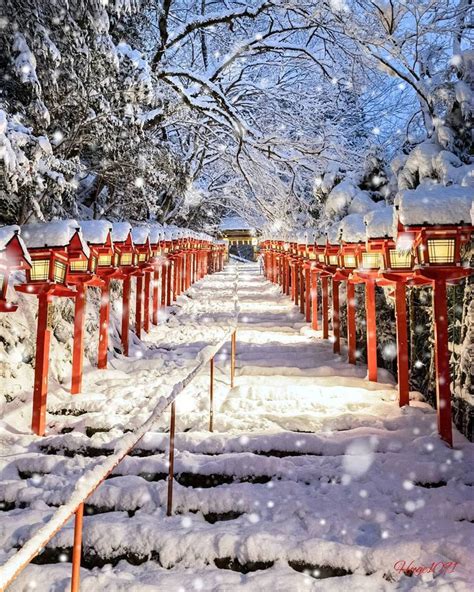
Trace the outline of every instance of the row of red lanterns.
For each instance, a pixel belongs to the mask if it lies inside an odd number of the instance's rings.
[[[45,431],[50,342],[52,326],[52,302],[55,297],[69,297],[75,300],[71,395],[82,391],[85,308],[88,287],[100,287],[101,297],[99,325],[98,368],[106,369],[107,361],[110,303],[110,282],[115,279],[123,284],[122,297],[121,339],[123,354],[129,356],[130,305],[132,280],[136,279],[135,332],[140,339],[142,331],[149,332],[151,323],[158,324],[159,305],[170,305],[184,291],[207,274],[223,269],[226,248],[223,241],[214,241],[210,236],[189,230],[155,224],[132,227],[128,222],[93,221],[63,221],[23,226],[0,227],[0,312],[14,312],[17,307],[8,301],[7,294],[9,279],[13,271],[24,270],[26,279],[13,287],[19,292],[36,295],[38,299],[38,313],[32,423],[32,431],[41,436]],[[159,292],[161,282],[161,298]]]
[[[378,218],[393,216],[392,207],[373,212],[365,221],[364,234],[348,232],[360,240],[346,241],[344,234],[344,220],[338,227],[339,232],[321,236],[312,241],[302,238],[288,241],[278,240],[265,240],[261,242],[267,279],[281,285],[283,292],[291,296],[314,330],[318,329],[318,299],[317,282],[321,281],[323,338],[329,338],[329,297],[328,282],[332,281],[332,336],[334,353],[340,353],[339,292],[340,282],[347,282],[347,342],[349,363],[356,364],[356,317],[355,284],[362,283],[365,287],[368,379],[377,382],[377,335],[375,285],[392,287],[394,293],[396,318],[399,406],[409,405],[409,367],[406,292],[406,286],[431,286],[433,290],[433,317],[434,321],[438,430],[442,439],[452,446],[451,402],[448,339],[447,283],[458,281],[472,273],[462,260],[462,252],[473,236],[473,224],[439,225],[418,225],[402,224],[399,219],[396,240]],[[376,236],[382,227],[385,231],[382,236]]]

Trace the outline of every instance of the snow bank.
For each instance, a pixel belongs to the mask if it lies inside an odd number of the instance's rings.
[[[402,224],[409,226],[414,226],[427,224],[434,225],[439,224],[444,225],[465,223],[470,225],[473,189],[469,187],[430,185],[424,184],[413,190],[400,191],[397,197],[397,201],[399,208],[399,219]]]
[[[132,232],[132,238],[135,245],[145,245],[149,237],[150,231],[149,226],[141,226],[133,227]]]
[[[114,242],[124,242],[127,238],[132,229],[130,223],[126,222],[119,222],[113,223],[112,230],[112,237]]]
[[[377,205],[371,198],[368,193],[358,188],[351,179],[346,179],[340,183],[332,190],[327,199],[325,206],[325,213],[329,219],[336,217],[339,218],[346,214],[364,214],[377,207]]]
[[[327,241],[332,245],[338,245],[340,242],[341,238],[340,227],[340,223],[338,222],[333,224],[327,229],[326,233],[327,237]]]
[[[88,220],[86,221],[80,221],[79,223],[84,239],[89,243],[95,245],[99,244],[104,244],[107,240],[109,234],[112,230],[112,223],[106,220]]]
[[[77,232],[81,241],[83,250],[86,256],[89,256],[89,249],[82,235],[79,223],[75,220],[60,220],[55,222],[33,224],[22,226],[22,236],[28,249],[29,248],[56,247],[64,247],[68,246],[75,233]]]
[[[150,225],[149,226],[149,234],[150,242],[151,244],[155,244],[159,242],[162,238],[164,234],[163,230],[164,230],[162,225],[157,223],[154,224]]]
[[[219,226],[219,230],[224,231],[231,231],[240,230],[255,231],[255,228],[251,226],[248,222],[239,216],[234,216],[232,217],[227,217],[222,220]]]
[[[365,242],[366,238],[366,228],[363,215],[355,213],[356,214],[351,214],[342,219],[339,225],[341,240],[347,243],[352,243]]]
[[[393,236],[394,212],[394,207],[389,206],[370,212],[363,218],[366,226],[366,235],[368,239],[379,238],[388,238]]]

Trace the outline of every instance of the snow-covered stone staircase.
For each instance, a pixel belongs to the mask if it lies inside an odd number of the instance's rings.
[[[296,308],[259,274],[256,267],[242,265],[237,283],[240,306],[236,385],[228,389],[228,349],[217,362],[214,433],[208,433],[208,376],[202,375],[190,391],[178,400],[173,517],[166,517],[168,417],[147,435],[87,501],[84,523],[82,589],[102,591],[230,591],[236,588],[248,591],[352,590],[422,590],[422,580],[402,575],[394,566],[401,559],[427,565],[434,561],[454,561],[460,564],[452,573],[438,573],[430,588],[455,583],[457,590],[467,590],[473,537],[474,508],[472,501],[474,470],[468,459],[474,449],[457,434],[456,450],[447,449],[437,438],[434,412],[420,401],[401,411],[396,404],[396,392],[388,376],[385,384],[367,383],[363,366],[354,367],[332,353],[331,345],[309,330]],[[20,546],[49,514],[66,500],[73,482],[87,466],[112,453],[117,440],[138,421],[135,408],[157,386],[156,374],[143,378],[144,365],[138,360],[136,371],[103,378],[118,398],[125,379],[139,381],[126,400],[109,412],[103,399],[73,402],[76,407],[65,409],[61,398],[51,419],[55,434],[34,442],[14,458],[3,474],[8,477],[0,487],[0,500],[4,505],[0,535],[5,550]],[[209,325],[229,307],[230,292],[224,293],[233,276],[230,271],[210,277],[180,308],[173,360],[188,359],[200,348],[206,337],[190,332],[186,343],[184,326]],[[35,562],[26,569],[10,590],[66,590],[69,582],[73,523],[62,529]],[[167,323],[167,341],[174,339]],[[178,370],[170,365],[172,380]]]

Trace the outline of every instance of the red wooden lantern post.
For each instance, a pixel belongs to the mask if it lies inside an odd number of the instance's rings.
[[[82,238],[77,222],[69,220],[44,224],[24,225],[22,234],[31,257],[31,268],[26,270],[26,283],[14,287],[19,291],[36,295],[38,299],[38,313],[35,372],[33,400],[32,429],[37,435],[44,435],[46,424],[46,410],[48,385],[49,355],[51,332],[51,313],[50,306],[55,296],[76,297],[77,293],[66,287],[66,277],[70,260],[89,256],[89,250]]]
[[[322,321],[322,330],[324,339],[328,339],[329,335],[329,311],[328,288],[328,279],[330,275],[326,270],[325,263],[326,237],[320,236],[315,239],[315,252],[317,259],[316,267],[319,273],[321,280],[321,299]]]
[[[376,283],[381,265],[381,257],[379,253],[373,252],[368,252],[367,247],[361,246],[357,252],[357,260],[358,266],[354,273],[354,279],[363,280],[365,284],[367,351],[368,380],[376,382],[378,375],[377,358],[377,339],[376,316]]]
[[[457,194],[451,195],[448,188],[420,188],[402,193],[399,205],[399,229],[403,232],[411,233],[414,239],[415,263],[414,275],[430,282],[433,290],[433,313],[435,340],[435,358],[438,430],[442,439],[452,447],[451,387],[451,378],[449,362],[447,294],[446,289],[447,282],[455,282],[469,275],[471,271],[469,267],[463,266],[463,249],[470,240],[474,230],[470,222],[470,211],[472,200],[472,191],[462,189]],[[439,225],[439,219],[445,223]]]
[[[67,275],[67,283],[76,287],[77,294],[75,300],[74,326],[72,368],[71,394],[76,394],[80,393],[82,389],[85,325],[85,319],[87,296],[87,287],[103,287],[103,282],[96,273],[98,260],[98,251],[93,247],[89,247],[89,256],[80,256],[70,260]],[[85,240],[87,240],[83,234]]]
[[[331,276],[332,280],[332,318],[333,340],[333,353],[340,354],[340,316],[339,293],[339,286],[341,278],[337,274],[337,270],[339,263],[339,225],[335,224],[329,230],[324,252],[324,263],[322,266],[327,275],[326,277]],[[323,307],[325,299],[327,302],[327,284],[323,285]],[[325,278],[323,276],[323,283]]]
[[[298,257],[297,261],[297,265],[298,273],[297,273],[299,293],[299,306],[301,314],[305,314],[306,300],[306,293],[305,289],[306,287],[305,274],[306,252],[306,244],[307,242],[306,235],[298,237],[297,251]]]
[[[162,254],[163,227],[159,224],[155,223],[155,224],[150,225],[150,233],[149,237],[152,254],[150,262],[153,271],[146,272],[149,276],[149,282],[152,278],[152,314],[151,321],[154,325],[158,325],[159,299],[160,274],[164,275],[162,267],[164,262]]]
[[[100,285],[101,289],[101,298],[99,319],[98,369],[105,369],[107,365],[108,339],[109,328],[110,306],[110,282],[117,272],[114,259],[114,251],[112,239],[112,224],[105,220],[80,221],[81,230],[84,238],[97,262],[91,261],[91,264],[95,269],[94,275],[102,280]],[[73,275],[69,274],[68,278]]]
[[[356,363],[356,314],[355,285],[361,281],[354,272],[357,265],[358,252],[363,248],[366,240],[366,227],[363,216],[359,214],[350,214],[341,220],[340,224],[341,238],[341,244],[339,256],[340,267],[338,271],[339,275],[343,281],[346,281],[347,315],[347,330],[348,362],[352,364]]]
[[[286,241],[283,244],[283,263],[284,267],[283,274],[283,294],[290,296],[290,272],[291,268],[290,261],[291,256],[290,251],[290,243]]]
[[[162,245],[162,253],[165,257],[165,261],[162,270],[162,291],[161,302],[163,306],[171,306],[171,289],[172,267],[172,257],[171,253],[172,245],[172,235],[171,230],[166,227],[164,229]]]
[[[291,298],[296,305],[298,296],[297,291],[297,246],[295,242],[290,242],[289,260],[290,270],[290,276]]]
[[[136,278],[136,297],[135,320],[135,332],[138,338],[141,339],[143,327],[148,333],[149,329],[149,313],[150,291],[150,281],[153,268],[150,262],[152,254],[149,237],[150,231],[148,226],[143,225],[132,228],[132,239],[134,246],[135,252],[134,256],[135,270],[132,275]]]
[[[0,312],[13,312],[17,310],[17,306],[8,302],[7,297],[7,291],[10,272],[18,270],[25,270],[31,268],[31,260],[25,246],[23,241],[20,237],[20,226],[13,225],[0,228]]]
[[[125,356],[129,356],[129,338],[130,316],[131,280],[133,274],[136,270],[135,259],[135,250],[133,242],[131,225],[127,222],[113,223],[112,236],[114,245],[115,261],[120,273],[117,275],[117,279],[123,279],[121,337],[123,352]]]
[[[413,259],[411,242],[405,247],[402,240],[396,245],[393,239],[393,208],[389,207],[373,211],[366,215],[365,220],[367,228],[367,249],[369,253],[379,254],[381,267],[378,275],[386,282],[392,282],[395,286],[395,307],[397,346],[397,362],[399,406],[409,405],[409,365],[406,302],[406,284],[422,283],[413,279]]]
[[[318,328],[318,288],[317,283],[318,279],[317,256],[315,243],[308,245],[307,249],[309,262],[308,265],[308,271],[310,278],[309,292],[310,296],[310,307],[311,315],[310,319],[311,323],[311,328],[316,331]]]

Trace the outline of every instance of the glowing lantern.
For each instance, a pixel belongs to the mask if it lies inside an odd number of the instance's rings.
[[[68,267],[71,260],[78,261],[87,260],[90,255],[90,251],[81,234],[78,223],[73,220],[68,220],[48,223],[23,226],[22,235],[31,257],[32,263],[31,268],[26,270],[26,283],[16,286],[16,290],[37,295],[38,299],[38,311],[35,370],[32,423],[32,430],[39,435],[43,435],[45,431],[49,365],[49,356],[52,318],[50,306],[55,296],[76,298],[79,293],[66,286]]]
[[[433,313],[435,340],[435,354],[438,430],[442,439],[452,446],[451,398],[448,336],[447,283],[460,280],[471,273],[467,263],[463,263],[463,249],[471,239],[473,228],[471,222],[472,188],[464,187],[421,186],[414,190],[407,190],[401,193],[398,202],[398,231],[412,237],[415,256],[414,277],[429,281],[433,289]]]
[[[118,272],[115,277],[123,281],[122,308],[121,337],[123,352],[125,356],[129,356],[129,339],[130,307],[131,279],[133,274],[137,269],[135,265],[136,256],[132,236],[132,230],[131,225],[127,222],[120,222],[112,224],[112,237],[114,249],[114,264],[118,267]]]

